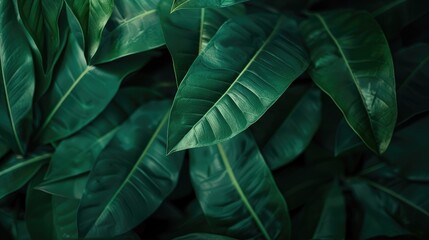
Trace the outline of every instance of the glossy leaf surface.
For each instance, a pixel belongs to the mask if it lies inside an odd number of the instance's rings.
[[[0,113],[0,133],[6,144],[16,152],[22,154],[26,152],[26,144],[29,139],[32,129],[31,123],[32,119],[32,105],[35,83],[34,69],[31,50],[20,25],[18,24],[12,1],[8,0],[0,2]]]
[[[135,55],[117,62],[98,66],[87,65],[83,51],[74,37],[70,34],[68,44],[63,57],[59,65],[59,71],[54,77],[53,84],[41,101],[45,103],[40,106],[42,111],[43,119],[43,123],[38,132],[39,143],[48,143],[68,136],[80,129],[96,117],[109,103],[116,93],[123,78],[132,72],[138,69],[148,61],[149,56]],[[128,62],[125,65],[123,61]]]
[[[173,0],[161,0],[159,7],[159,13],[161,20],[165,41],[173,60],[175,70],[176,80],[179,85],[191,65],[200,52],[206,47],[209,41],[215,34],[219,27],[228,19],[243,14],[245,10],[244,5],[236,5],[231,7],[221,8],[212,8],[186,9],[176,12],[170,13]]]
[[[45,181],[55,181],[84,173],[89,171],[100,153],[113,137],[122,124],[150,95],[148,92],[141,88],[126,88],[120,90],[112,101],[104,111],[91,123],[77,133],[60,143],[52,157],[48,171],[45,177]]]
[[[118,131],[115,136],[98,158],[90,174],[86,188],[79,207],[78,217],[79,235],[91,237],[109,237],[118,235],[128,231],[152,214],[175,187],[182,162],[182,155],[166,156],[165,150],[166,144],[166,131],[167,113],[170,106],[170,101],[152,102],[141,106]]]
[[[126,56],[150,50],[156,48],[165,44],[160,21],[157,10],[157,6],[160,0],[130,0],[128,1],[116,0],[111,18],[108,21],[103,33],[100,47],[92,61],[95,64],[104,63]]]
[[[81,199],[87,183],[89,173],[85,173],[78,175],[53,181],[45,180],[35,187],[40,190],[49,194],[52,195],[64,198],[73,199]]]
[[[395,126],[397,114],[394,73],[392,60],[388,44],[383,33],[375,21],[368,13],[348,10],[327,12],[322,14],[312,14],[310,19],[301,24],[301,29],[310,50],[312,63],[309,72],[313,80],[322,90],[328,94],[340,109],[351,127],[372,151],[382,153],[387,149]]]
[[[270,239],[289,239],[290,231],[290,221],[287,206],[275,183],[270,171],[263,158],[252,136],[245,132],[223,143],[208,147],[192,149],[190,153],[190,170],[192,182],[198,199],[208,222],[217,233],[241,239],[257,239],[261,238]]]
[[[195,0],[174,0],[171,9],[172,13],[173,12],[180,9],[193,8],[217,8],[226,7],[243,2],[248,1],[246,0]]]
[[[280,96],[287,88],[307,67],[307,54],[297,33],[297,28],[295,20],[289,16],[269,15],[255,15],[251,16],[241,17],[226,22],[218,31],[192,65],[178,89],[170,115],[168,143],[168,153],[185,149],[206,146],[224,141],[231,138],[244,130],[261,117],[265,112]]]
[[[318,89],[310,88],[293,107],[293,108],[286,117],[282,124],[271,137],[261,150],[264,157],[271,169],[276,169],[292,161],[303,152],[310,142],[319,127],[321,120],[321,105],[320,92]]]

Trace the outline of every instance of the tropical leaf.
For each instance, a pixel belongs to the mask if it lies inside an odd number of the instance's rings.
[[[403,123],[415,115],[425,112],[429,110],[429,97],[426,95],[429,90],[429,44],[420,43],[404,49],[395,54],[395,59],[397,86],[398,110],[398,125]]]
[[[301,28],[310,51],[312,62],[309,69],[309,73],[316,84],[332,98],[344,115],[346,120],[351,127],[373,152],[382,153],[387,149],[395,126],[397,114],[394,73],[392,60],[388,44],[381,30],[371,15],[365,12],[347,10],[326,12],[322,14],[312,14],[309,19],[302,23]]]
[[[95,64],[105,63],[122,57],[156,48],[165,44],[160,21],[157,10],[157,6],[160,0],[130,0],[128,1],[116,0],[112,15],[107,24],[102,36],[100,47],[91,61]]]
[[[340,156],[344,154],[351,153],[361,149],[361,148],[365,146],[361,139],[358,136],[350,127],[344,118],[343,118],[338,125],[338,126],[335,139],[335,156]]]
[[[0,166],[0,199],[9,194],[19,189],[25,185],[38,171],[42,165],[48,162],[51,155],[50,153],[40,153],[35,155],[24,158],[17,156],[13,156],[9,158],[4,162]]]
[[[7,155],[6,154],[9,150],[9,149],[6,145],[6,143],[5,145],[1,139],[0,140],[0,160],[3,156]]]
[[[101,114],[91,123],[77,133],[61,142],[57,147],[55,152],[52,157],[48,171],[45,177],[45,181],[55,181],[84,173],[89,171],[99,154],[109,142],[125,120],[143,103],[154,95],[142,88],[125,88],[120,90],[113,100]]]
[[[102,32],[108,20],[112,13],[114,6],[114,0],[66,0],[67,6],[67,14],[70,26],[76,37],[82,49],[85,49],[87,59],[91,59],[94,55],[98,48],[101,40]]]
[[[171,8],[171,13],[180,9],[195,8],[217,8],[226,7],[237,4],[239,3],[249,1],[247,0],[220,0],[222,1],[216,0],[173,0],[173,4]]]
[[[230,238],[230,237],[213,234],[205,233],[193,233],[187,235],[175,238],[173,239],[176,240],[199,240],[203,239],[208,240],[234,240],[234,238]]]
[[[290,17],[278,15],[254,15],[231,19],[224,24],[197,58],[190,68],[179,88],[174,101],[169,122],[168,139],[168,153],[185,149],[206,146],[224,141],[231,138],[244,130],[259,119],[287,88],[308,66],[307,54],[298,34],[295,20]]]
[[[239,4],[231,7],[221,8],[209,8],[187,9],[171,13],[170,12],[172,6],[173,0],[161,0],[159,7],[159,13],[162,25],[165,41],[173,60],[177,84],[178,86],[191,65],[200,52],[206,47],[209,41],[215,34],[219,27],[228,19],[235,16],[242,15],[245,11],[244,5]]]
[[[34,188],[52,195],[64,198],[73,199],[81,199],[87,183],[89,173],[84,173],[82,174],[58,180],[47,181],[45,180]]]
[[[35,85],[34,69],[33,65],[31,49],[27,42],[26,38],[19,25],[16,18],[13,5],[11,0],[0,1],[0,80],[1,84],[0,89],[0,124],[0,133],[6,144],[17,153],[24,154],[26,150],[26,144],[30,137],[32,129],[32,104]]]
[[[142,106],[125,122],[105,149],[100,155],[91,171],[85,191],[81,201],[78,213],[79,237],[108,237],[115,236],[129,231],[153,213],[174,188],[176,184],[180,170],[183,155],[167,156],[165,152],[166,142],[166,124],[168,116],[169,101],[147,103]]]
[[[290,233],[290,221],[287,206],[275,183],[270,171],[263,158],[253,138],[249,133],[245,132],[223,143],[208,147],[192,149],[190,153],[190,169],[192,182],[198,199],[207,220],[215,232],[240,239],[289,239]]]
[[[303,152],[310,142],[319,127],[321,120],[321,103],[320,92],[318,89],[310,88],[301,96],[298,102],[294,104],[293,108],[287,113],[283,122],[262,149],[262,155],[271,169],[277,169],[292,161]]]
[[[43,118],[43,123],[35,137],[40,144],[52,142],[65,137],[69,136],[79,130],[95,118],[107,105],[115,95],[123,78],[131,72],[135,71],[145,64],[150,58],[150,55],[135,55],[117,62],[98,66],[87,65],[84,56],[83,52],[75,38],[70,33],[68,45],[59,66],[59,71],[54,77],[54,82],[46,94],[42,97],[40,106]]]

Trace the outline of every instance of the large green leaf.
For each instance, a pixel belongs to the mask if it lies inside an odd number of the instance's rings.
[[[69,136],[79,130],[95,118],[107,105],[115,95],[123,78],[132,72],[138,69],[150,59],[150,55],[134,55],[116,62],[98,66],[87,65],[85,59],[83,52],[75,38],[70,33],[68,45],[58,67],[58,72],[54,77],[54,81],[51,87],[41,100],[40,106],[43,118],[43,123],[36,136],[39,143],[48,143]]]
[[[35,188],[44,192],[60,197],[71,199],[81,199],[87,182],[89,173],[85,173],[78,175],[53,181],[46,181],[46,180],[42,182],[37,186]]]
[[[277,130],[271,137],[261,150],[264,157],[271,169],[276,169],[292,161],[303,152],[310,142],[319,127],[321,120],[321,104],[320,91],[317,89],[309,88],[302,96],[287,115],[281,126]]]
[[[180,9],[195,8],[215,8],[226,7],[243,2],[247,1],[249,0],[197,0],[173,0],[173,4],[171,8],[172,13],[173,12]]]
[[[320,14],[311,14],[310,18],[301,24],[301,29],[306,39],[307,44],[310,50],[312,62],[309,69],[309,73],[316,84],[333,99],[344,115],[347,122],[371,150],[377,153],[382,153],[387,149],[394,130],[397,115],[394,72],[392,60],[388,44],[380,28],[369,13],[357,11],[345,10],[327,12]]]
[[[29,139],[32,128],[32,104],[35,85],[34,69],[33,65],[31,49],[21,28],[17,21],[12,0],[5,0],[0,2],[0,103],[0,133],[6,144],[17,153],[24,154],[26,150],[26,143]]]
[[[10,193],[15,191],[19,189],[27,183],[37,172],[43,164],[47,163],[52,154],[49,153],[42,153],[38,154],[24,158],[17,156],[13,156],[8,159],[0,165],[0,199]]]
[[[429,135],[429,115],[426,116],[417,120],[411,124],[403,128],[397,130],[393,136],[391,145],[385,153],[380,157],[389,164],[389,166],[401,175],[411,180],[425,181],[429,181],[429,158],[428,143],[427,139]]]
[[[224,24],[193,63],[181,84],[176,95],[171,112],[168,134],[168,152],[172,152],[190,148],[206,146],[217,143],[231,138],[244,130],[261,117],[265,112],[280,96],[287,88],[308,66],[307,54],[298,33],[295,20],[291,17],[278,15],[254,15],[231,19]]]
[[[112,13],[114,6],[114,0],[66,0],[67,6],[67,12],[70,26],[76,37],[80,45],[85,51],[87,58],[90,59],[94,56],[99,46],[101,40],[102,32],[108,20]]]
[[[429,110],[429,98],[428,94],[429,88],[429,44],[420,43],[407,48],[405,48],[398,52],[395,56],[397,87],[398,109],[398,124],[400,124],[412,117],[418,114],[425,112]]]
[[[129,231],[153,213],[174,188],[176,184],[180,170],[183,155],[167,156],[165,151],[166,143],[166,124],[168,116],[169,101],[147,103],[142,106],[125,122],[105,149],[98,158],[90,174],[86,188],[79,207],[78,218],[79,236],[84,237],[109,237],[118,235]]]
[[[94,64],[104,63],[129,55],[149,50],[160,46],[165,43],[163,35],[160,21],[157,10],[157,7],[159,0],[132,0],[126,1],[120,0],[116,0],[112,15],[108,22],[104,30],[100,46],[96,54],[92,60]]]
[[[241,4],[225,8],[211,8],[187,9],[171,13],[170,12],[173,0],[161,0],[159,7],[159,13],[161,20],[165,41],[173,60],[176,78],[178,85],[186,74],[189,68],[197,56],[207,45],[209,41],[215,34],[218,29],[227,19],[244,13],[245,9]]]
[[[289,239],[290,233],[290,221],[286,203],[276,185],[270,171],[263,158],[251,134],[245,132],[226,142],[209,147],[192,149],[190,153],[190,169],[192,182],[198,199],[208,222],[217,233],[241,239]]]
[[[113,100],[103,112],[91,123],[77,133],[63,141],[58,145],[55,152],[52,157],[48,171],[45,177],[45,181],[55,181],[84,173],[89,171],[99,154],[108,143],[120,127],[123,122],[143,103],[152,95],[143,88],[125,88],[120,90]]]

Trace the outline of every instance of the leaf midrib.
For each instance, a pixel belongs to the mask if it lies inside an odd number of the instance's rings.
[[[207,115],[217,106],[219,102],[225,98],[233,87],[237,84],[238,81],[247,70],[253,63],[255,60],[264,49],[267,45],[272,39],[279,29],[282,22],[283,22],[284,16],[281,16],[277,21],[276,25],[275,26],[270,34],[246,65],[237,77],[233,80],[231,85],[228,88],[219,98],[206,112],[192,127],[175,145],[169,153],[170,153],[176,150],[176,146],[191,133],[200,122],[207,118]]]
[[[28,165],[30,165],[36,162],[44,160],[48,158],[52,155],[50,152],[49,154],[45,154],[28,159],[21,162],[12,166],[1,171],[0,172],[0,177],[14,171],[19,168],[24,167]]]
[[[251,216],[254,220],[256,224],[265,238],[266,239],[270,240],[271,238],[261,221],[257,214],[251,205],[240,185],[235,175],[229,162],[229,160],[223,147],[221,144],[217,144],[217,147],[219,152],[221,156],[221,158],[232,184],[236,190],[246,208],[249,212]]]
[[[161,121],[152,135],[148,143],[144,149],[142,153],[125,179],[121,184],[120,186],[115,193],[110,199],[103,209],[100,214],[98,214],[97,218],[92,225],[90,229],[87,234],[91,231],[92,227],[97,225],[100,220],[102,220],[101,216],[103,216],[105,211],[110,208],[110,206],[114,200],[116,200],[117,197],[125,186],[129,181],[129,180],[133,174],[138,168],[138,166],[140,163],[145,157],[162,129],[167,121],[169,114],[168,110],[166,115],[165,114]]]
[[[376,139],[374,134],[375,134],[373,125],[371,117],[368,111],[367,112],[368,107],[365,101],[362,93],[360,89],[357,85],[357,80],[350,65],[346,56],[341,46],[331,31],[327,24],[323,18],[320,14],[314,14],[318,19],[321,23],[323,27],[336,46],[341,56],[345,63],[346,67],[349,72],[351,76],[358,93],[362,101],[361,102],[365,109],[365,114],[368,118],[368,121],[370,125],[371,129],[371,134],[377,145],[379,144],[379,142],[377,138]],[[353,131],[359,136],[363,139],[358,131],[357,131],[352,127]],[[377,151],[379,151],[379,146],[375,146],[377,147]],[[344,119],[348,122],[347,118]]]
[[[155,9],[151,9],[153,10],[146,11],[141,14],[139,14],[131,18],[127,19],[123,21],[117,26],[112,31],[112,33],[116,31],[124,25],[125,25],[140,18],[142,18],[146,16],[157,12],[157,10]]]

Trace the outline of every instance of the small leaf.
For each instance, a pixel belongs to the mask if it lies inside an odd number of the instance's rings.
[[[141,106],[118,131],[112,140],[98,158],[90,174],[80,205],[78,213],[79,237],[112,237],[126,232],[132,229],[154,212],[175,187],[181,167],[183,155],[167,156],[165,152],[166,142],[166,123],[168,118],[169,101],[153,102]]]
[[[142,66],[150,59],[150,55],[135,55],[117,62],[98,66],[87,65],[84,56],[83,52],[75,38],[70,33],[68,45],[58,67],[59,70],[54,77],[54,81],[51,87],[41,100],[40,106],[43,118],[43,123],[35,137],[40,144],[52,142],[65,137],[69,136],[79,130],[95,118],[107,105],[115,95],[123,78],[132,72],[137,70]]]
[[[192,182],[198,199],[208,222],[217,233],[241,239],[289,239],[290,231],[290,221],[287,206],[275,183],[270,171],[258,149],[253,137],[247,133],[243,133],[223,143],[208,147],[192,149],[190,153],[190,169]]]
[[[234,5],[239,3],[249,1],[247,0],[220,0],[222,1],[216,0],[174,0],[171,10],[172,12],[176,11],[180,9],[195,8],[215,8],[226,7]]]
[[[206,146],[221,142],[231,138],[244,130],[257,121],[288,87],[308,66],[306,51],[298,34],[295,20],[291,17],[276,15],[255,15],[235,18],[228,21],[221,27],[192,65],[178,89],[171,112],[168,134],[168,152],[180,151],[185,149]]]
[[[43,164],[47,163],[52,154],[49,153],[41,153],[29,157],[24,159],[22,157],[14,156],[8,158],[5,162],[0,165],[0,199],[9,194],[19,189],[25,185],[38,171]]]
[[[170,12],[173,0],[161,0],[159,7],[159,13],[162,25],[165,41],[173,60],[177,84],[179,85],[191,65],[200,52],[206,47],[209,41],[215,34],[219,27],[229,18],[243,14],[245,10],[244,6],[240,4],[231,7],[223,8],[211,8],[187,9],[171,13]]]
[[[120,0],[116,0],[112,15],[107,24],[102,36],[100,47],[92,60],[93,64],[105,63],[125,56],[150,50],[156,48],[165,44],[160,21],[157,10],[157,7],[159,0],[132,0],[126,1]]]
[[[317,89],[311,88],[302,95],[300,99],[289,112],[282,124],[266,143],[262,149],[262,153],[265,159],[272,170],[277,169],[292,161],[302,153],[308,145],[319,127],[321,120],[321,104],[320,91]]]
[[[383,153],[388,147],[395,126],[397,114],[394,73],[392,60],[388,44],[381,30],[371,15],[365,12],[344,10],[328,12],[321,14],[312,14],[310,18],[302,23],[301,27],[311,54],[312,63],[309,69],[309,73],[316,84],[329,95],[343,113],[347,122],[371,150],[377,153]]]
[[[61,141],[52,157],[48,171],[45,177],[45,181],[55,181],[84,173],[89,171],[100,153],[109,142],[125,120],[144,102],[150,97],[150,94],[142,88],[126,88],[120,90],[113,100],[109,104],[105,110],[91,123],[74,135],[62,141]]]
[[[32,104],[35,85],[35,80],[34,69],[31,50],[29,45],[20,25],[18,23],[13,4],[11,0],[2,0],[0,3],[0,96],[0,134],[6,144],[17,153],[24,154],[27,148],[26,144],[30,137],[32,129]]]

